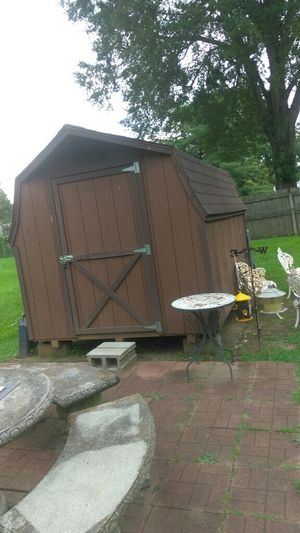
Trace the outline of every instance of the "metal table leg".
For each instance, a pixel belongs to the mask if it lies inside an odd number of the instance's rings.
[[[186,377],[188,382],[192,381],[191,380],[189,374],[189,368],[195,361],[198,365],[200,361],[200,356],[207,341],[206,329],[206,325],[201,313],[197,312],[196,312],[192,314],[197,318],[199,323],[202,328],[203,333],[201,336],[201,333],[197,333],[196,338],[195,349],[194,354],[191,358],[191,361],[187,364],[186,371]]]
[[[228,365],[230,373],[231,380],[233,380],[233,374],[231,364],[225,357],[225,351],[229,351],[231,355],[231,363],[233,360],[232,351],[225,348],[218,337],[219,329],[219,319],[220,309],[212,309],[209,313],[207,323],[201,311],[196,311],[192,313],[197,319],[202,331],[202,336],[199,332],[197,335],[194,355],[187,365],[186,370],[186,377],[188,382],[192,381],[189,374],[189,369],[192,363],[199,363],[201,354],[208,340],[210,340],[214,348],[216,353],[222,361]]]

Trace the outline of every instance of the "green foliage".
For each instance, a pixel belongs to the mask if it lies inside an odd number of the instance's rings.
[[[9,223],[11,223],[12,217],[12,206],[7,196],[4,191],[0,188],[0,223],[4,224]]]
[[[265,192],[272,192],[274,183],[272,183],[272,179],[266,166],[263,162],[260,161],[254,156],[242,160],[231,162],[220,162],[219,166],[230,172],[235,182],[240,195],[245,197],[245,196],[257,194]]]
[[[280,467],[281,469],[287,471],[295,471],[300,470],[300,464],[296,463],[284,463],[280,465]]]
[[[241,196],[272,191],[275,183],[275,178],[272,167],[270,150],[264,137],[260,132],[255,118],[252,113],[242,113],[237,104],[238,96],[245,94],[232,89],[227,89],[221,94],[207,94],[192,103],[177,110],[176,115],[177,132],[168,143],[201,159],[205,159],[212,164],[229,171],[235,181],[238,190]]]
[[[18,352],[18,322],[22,317],[23,311],[18,280],[15,265],[14,258],[4,258],[0,259],[0,315],[1,319],[0,324],[0,336],[1,340],[0,347],[0,361],[4,361],[10,358]]]
[[[7,257],[12,255],[12,252],[10,246],[8,242],[8,237],[4,236],[5,235],[0,235],[0,258],[3,257]]]
[[[228,149],[225,161],[234,161],[233,152],[245,150],[244,156],[249,157],[248,142],[253,147],[256,140],[261,144],[268,142],[272,156],[272,171],[275,175],[277,186],[294,186],[296,181],[295,150],[295,126],[300,104],[300,47],[299,43],[300,5],[298,0],[267,2],[228,0],[189,1],[141,0],[60,0],[71,21],[85,21],[93,42],[94,63],[81,63],[77,76],[79,83],[86,88],[90,100],[99,105],[105,104],[112,93],[118,91],[122,93],[128,107],[127,124],[141,136],[159,137],[163,133],[169,137],[183,138],[186,123],[193,131],[196,125],[204,124],[209,145],[221,138],[224,150]],[[196,124],[185,119],[186,112],[195,116]]]
[[[216,455],[214,454],[203,454],[198,457],[194,458],[192,462],[202,464],[216,464],[218,461],[218,459]]]
[[[236,100],[228,93],[232,92],[228,89],[224,98],[218,98],[216,94],[212,95],[205,95],[203,99],[205,103],[199,101],[183,107],[176,112],[177,133],[168,143],[201,159],[205,159],[212,164],[229,171],[235,181],[238,190],[241,196],[272,191],[275,182],[275,178],[270,165],[270,151],[264,138],[258,131],[256,121],[250,126],[253,121],[253,117],[241,115],[234,104]]]
[[[294,479],[294,488],[297,493],[300,494],[300,479],[296,479],[295,481]]]
[[[297,442],[295,443],[300,444],[300,435],[298,434],[294,435],[291,439],[291,442]]]

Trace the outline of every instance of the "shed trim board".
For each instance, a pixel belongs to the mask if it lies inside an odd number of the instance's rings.
[[[84,175],[69,176],[51,180],[55,208],[57,219],[57,227],[60,238],[62,256],[73,256],[72,260],[64,266],[65,278],[76,335],[101,333],[106,331],[120,333],[120,328],[111,326],[91,325],[99,317],[109,302],[119,306],[135,321],[136,325],[128,324],[122,326],[123,333],[147,331],[157,331],[162,332],[162,325],[157,286],[152,255],[147,256],[135,250],[143,247],[146,242],[151,247],[149,228],[142,181],[138,175],[130,172],[122,173],[123,167],[119,167],[113,170],[109,169]],[[67,220],[63,205],[63,194],[61,188],[70,184],[78,184],[83,181],[86,185],[90,180],[90,186],[96,180],[105,181],[113,176],[124,181],[128,176],[128,183],[132,197],[127,209],[134,208],[133,218],[135,222],[136,233],[136,241],[132,247],[119,249],[109,249],[93,253],[87,251],[79,253],[74,253],[67,235]],[[140,279],[139,296],[144,292],[145,306],[144,315],[138,312],[127,301],[132,295],[128,294],[126,299],[117,292],[137,263],[141,264],[141,273],[144,280]],[[85,316],[80,316],[80,302],[81,296],[77,281],[78,271],[101,292],[101,297]],[[105,262],[108,277],[109,266],[115,258],[118,258],[120,268],[113,280],[105,281],[93,273],[94,263]],[[99,219],[101,214],[97,205]],[[119,222],[115,217],[116,226]],[[122,202],[126,201],[123,195]],[[81,204],[81,209],[85,208]]]
[[[56,211],[53,191],[51,179],[46,179],[46,188],[48,201],[49,203],[50,215],[52,223],[54,243],[56,257],[60,256],[62,252],[60,237],[58,218],[58,215]],[[69,336],[70,339],[75,340],[76,336],[73,317],[72,312],[72,305],[71,298],[66,281],[66,274],[61,267],[59,270],[59,276],[61,284],[62,292],[65,304],[66,314],[66,318],[68,326]]]
[[[29,337],[33,339],[33,331],[31,323],[31,316],[29,311],[28,302],[28,298],[26,289],[26,285],[24,279],[23,271],[20,258],[19,250],[16,248],[12,251],[14,251],[14,256],[19,279],[20,289],[22,297],[22,300],[24,304],[24,308]]]

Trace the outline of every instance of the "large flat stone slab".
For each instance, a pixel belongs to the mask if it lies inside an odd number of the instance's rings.
[[[40,364],[28,365],[26,366],[37,373],[41,372],[46,375],[52,382],[54,387],[53,402],[58,406],[66,408],[93,395],[100,393],[109,388],[119,383],[120,379],[115,373],[96,368],[92,368],[85,363],[44,363]]]
[[[106,532],[117,531],[117,524],[125,508],[148,477],[154,452],[155,442],[155,431],[152,417],[147,405],[140,395],[132,395],[71,416],[71,428],[65,449],[57,463],[31,493],[0,519],[0,530],[5,532],[24,533],[65,533]]]
[[[38,373],[22,368],[15,367],[9,368],[0,368],[0,386],[5,386],[9,384],[17,385],[15,388],[0,400],[0,447],[19,435],[37,422],[42,417],[52,400],[53,396],[53,387],[50,379],[44,374],[40,372]]]

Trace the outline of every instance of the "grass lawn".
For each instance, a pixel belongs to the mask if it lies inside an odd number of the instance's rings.
[[[22,318],[23,308],[14,258],[11,257],[7,258],[0,258],[0,361],[5,361],[18,353],[18,321]]]

